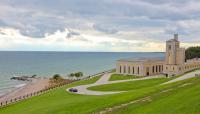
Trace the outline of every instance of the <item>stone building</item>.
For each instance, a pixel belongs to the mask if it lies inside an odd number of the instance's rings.
[[[185,63],[185,50],[184,48],[180,48],[180,43],[178,40],[178,34],[175,34],[173,39],[166,41],[166,46],[165,59],[155,58],[146,58],[128,59],[122,59],[117,61],[116,68],[116,72],[119,74],[131,75],[144,76],[148,76],[162,74],[169,76],[179,75],[191,70],[195,69],[200,68],[200,60],[199,58],[195,58],[190,60],[187,60]]]
[[[159,74],[163,72],[163,68],[164,60],[160,59],[153,59],[139,58],[141,59],[137,58],[139,59],[122,59],[117,61],[117,70],[116,68],[117,73],[122,74],[130,75],[145,76],[154,75]]]

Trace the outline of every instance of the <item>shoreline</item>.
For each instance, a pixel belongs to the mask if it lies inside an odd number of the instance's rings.
[[[13,90],[9,92],[4,94],[5,95],[0,96],[0,101],[1,107],[3,104],[7,104],[8,102],[12,102],[11,103],[15,101],[16,102],[18,100],[22,100],[20,99],[26,98],[46,89],[49,87],[50,87],[50,82],[49,84],[50,79],[49,78],[41,77],[40,78],[36,78],[31,80],[32,81],[29,81],[22,86]],[[111,70],[107,70],[91,75],[87,76],[81,79],[75,81],[83,80],[86,80],[92,78],[96,76],[102,75],[109,72],[111,72],[115,69],[109,69]]]
[[[31,94],[38,91],[42,90],[49,86],[49,79],[45,78],[36,78],[38,79],[33,79],[33,80],[27,83],[20,87],[13,90],[9,92],[4,94],[5,95],[0,96],[0,102],[4,102],[12,100],[12,99],[21,98],[23,96],[27,96],[25,95]]]
[[[24,89],[22,88],[31,82],[26,82],[28,83],[24,83],[23,86],[17,87],[18,86],[23,84],[16,85],[15,88],[16,89],[11,90],[8,92],[6,92],[2,94],[0,94],[0,99],[8,95],[18,91],[21,89]]]

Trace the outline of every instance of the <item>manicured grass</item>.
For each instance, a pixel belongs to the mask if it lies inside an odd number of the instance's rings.
[[[124,108],[119,109],[112,112],[112,114],[159,114],[199,114],[200,112],[200,77],[195,77],[197,78],[190,79],[189,81],[185,81],[190,85],[184,86],[175,86],[171,91],[163,93],[152,94],[151,96],[152,100],[151,102],[145,102],[133,104],[128,106]]]
[[[169,78],[157,78],[155,79],[150,79],[135,81],[131,81],[118,83],[110,84],[102,85],[90,87],[88,88],[89,90],[100,91],[128,91],[132,90],[139,89],[147,87],[149,87],[153,86],[158,85],[171,79]]]
[[[97,76],[89,79],[87,79],[78,81],[71,84],[70,85],[70,86],[74,86],[81,85],[91,84],[97,81],[97,79],[98,81],[101,76]]]
[[[112,75],[109,80],[110,81],[120,80],[133,79],[138,78],[142,78],[144,76],[140,76],[128,75],[116,74],[112,74]]]
[[[196,87],[200,87],[200,79],[196,79],[186,80],[171,84],[160,86],[149,86],[141,87],[132,91],[130,91],[118,94],[108,95],[99,96],[85,95],[80,95],[67,92],[66,93],[66,88],[67,88],[79,85],[93,83],[97,80],[98,77],[95,79],[86,80],[82,81],[73,83],[64,87],[53,90],[45,94],[31,98],[15,104],[0,109],[0,114],[86,114],[90,113],[97,112],[107,107],[109,107],[117,105],[145,97],[146,96],[153,95],[158,93],[161,91],[171,88],[178,88],[181,84],[185,83],[192,82],[192,83],[198,81],[198,83],[193,84],[190,88]],[[183,93],[194,92],[195,92],[194,95],[199,94],[198,93],[199,89],[195,88],[194,89]],[[178,96],[176,98],[180,100],[182,102],[186,101],[185,103],[183,104],[187,104],[187,101],[183,96],[182,94],[182,97]],[[177,105],[172,102],[169,107],[168,110],[173,110]],[[200,108],[195,105],[194,104],[194,108],[190,108],[193,110],[197,108],[195,114],[199,114],[199,110]],[[155,109],[155,113],[153,114],[167,114],[157,109]],[[200,99],[200,96],[197,95],[195,99],[197,100],[193,102],[199,102],[198,96]],[[138,114],[141,110],[141,114],[146,111],[142,111],[142,107],[140,111],[138,108]],[[155,106],[154,108],[149,109],[149,110],[153,110],[158,107]],[[139,107],[144,105],[138,104],[136,105]],[[155,96],[155,99],[159,98],[159,96]],[[184,91],[184,88],[189,89],[189,87],[183,87]],[[170,93],[168,94],[163,94],[167,96],[171,94]],[[161,100],[161,102],[166,102],[165,100]],[[176,109],[180,111],[182,111],[181,107],[180,109]],[[118,111],[122,113],[124,112],[121,110]],[[188,100],[191,97],[188,97],[189,95],[187,96]],[[172,93],[176,95],[176,92]],[[132,108],[129,110],[132,111]],[[187,113],[190,110],[188,109]],[[123,113],[128,113],[129,112],[125,112]],[[177,89],[178,93],[179,89]],[[145,110],[148,111],[148,109]],[[154,106],[153,104],[152,107]],[[149,107],[144,107],[147,108]],[[118,112],[113,112],[116,113]]]

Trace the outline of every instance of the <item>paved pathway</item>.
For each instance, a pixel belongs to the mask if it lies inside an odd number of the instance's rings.
[[[156,78],[160,78],[163,76],[153,76],[141,78],[135,79],[121,80],[113,81],[109,81],[109,79],[112,74],[113,73],[107,73],[105,74],[96,82],[92,84],[84,85],[82,85],[74,87],[72,88],[75,88],[79,91],[75,93],[77,94],[81,94],[90,95],[100,95],[113,94],[118,93],[125,92],[127,91],[114,91],[116,92],[110,91],[96,91],[88,90],[87,88],[94,86],[102,85],[107,84],[118,83],[122,82],[135,81],[149,79]],[[69,88],[66,90],[69,91]]]
[[[134,79],[122,80],[113,81],[109,81],[110,76],[111,78],[112,73],[107,73],[105,74],[96,82],[92,84],[84,85],[82,85],[74,87],[72,88],[75,88],[79,91],[75,93],[78,94],[93,95],[100,95],[113,94],[118,93],[125,92],[127,91],[96,91],[88,90],[87,88],[94,86],[102,85],[106,84],[110,84],[123,82],[134,81],[143,80],[157,78],[161,78],[164,76],[152,76],[141,78]],[[200,70],[196,71],[193,72],[189,73],[188,73],[182,76],[169,81],[162,84],[167,84],[175,82],[182,80],[184,80],[190,78],[195,77],[195,74],[200,74]],[[66,90],[69,91],[69,88]]]
[[[200,74],[200,70],[198,70],[193,72],[185,74],[184,75],[169,81],[162,84],[167,84],[179,81],[184,80],[190,78],[195,77],[195,74]]]

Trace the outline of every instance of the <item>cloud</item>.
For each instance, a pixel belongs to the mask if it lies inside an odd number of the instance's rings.
[[[149,42],[144,41],[140,40],[128,40],[112,37],[93,36],[93,35],[81,33],[78,33],[77,30],[70,30],[66,29],[63,31],[56,31],[55,33],[51,34],[47,34],[42,38],[33,38],[26,36],[22,35],[19,30],[14,29],[10,28],[0,28],[0,31],[4,34],[0,34],[0,44],[4,44],[0,46],[1,51],[5,49],[10,50],[17,50],[34,51],[36,50],[41,51],[45,50],[48,51],[106,51],[104,50],[111,51],[124,51],[124,49],[130,48],[131,50],[144,51],[143,48],[144,47],[150,46]],[[71,33],[75,35],[71,38],[66,38],[67,35]],[[163,51],[160,48],[156,51]],[[149,51],[153,51],[151,50],[146,50]]]
[[[69,33],[68,33],[66,38],[73,38],[75,36],[79,36],[80,34],[80,33],[73,31],[69,30]]]
[[[0,26],[7,26],[7,24],[1,20],[0,21]]]
[[[0,30],[1,50],[11,50],[15,49],[22,50],[26,49],[29,50],[83,50],[108,51],[124,51],[128,50],[133,51],[162,51],[164,50],[157,47],[165,47],[163,42],[172,37],[175,32],[181,34],[181,39],[184,43],[189,42],[186,46],[196,44],[200,41],[198,37],[200,33],[199,29],[200,25],[200,1],[196,0],[163,0],[103,0],[99,1],[89,0],[70,0],[48,1],[48,2],[40,0],[11,0],[13,1],[2,0],[0,4],[0,24],[1,32]],[[6,42],[8,44],[2,44]]]
[[[114,34],[118,32],[116,29],[112,28],[110,27],[112,26],[107,26],[104,24],[105,25],[101,24],[98,24],[100,25],[97,24],[93,25],[93,27],[94,29],[99,31],[102,32],[109,34]]]

